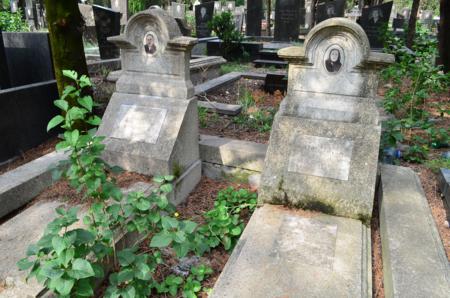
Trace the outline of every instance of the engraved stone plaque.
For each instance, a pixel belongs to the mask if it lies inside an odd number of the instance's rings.
[[[324,267],[332,269],[334,260],[337,232],[337,224],[327,224],[311,218],[304,218],[291,215],[287,215],[283,218],[283,222],[277,235],[274,245],[275,248],[274,253],[283,259],[292,262],[299,262],[315,266]]]
[[[129,140],[133,142],[144,142],[154,144],[156,143],[158,138],[167,113],[166,109],[148,107],[122,104],[117,113],[117,119],[111,137],[116,138]]]
[[[353,148],[353,141],[343,139],[322,137],[306,135],[300,135],[295,139],[290,156],[288,166],[288,171],[308,175],[335,179],[347,181],[348,179]]]

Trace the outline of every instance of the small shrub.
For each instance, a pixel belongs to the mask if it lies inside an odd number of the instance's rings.
[[[27,23],[23,19],[23,14],[21,9],[18,9],[18,11],[14,13],[5,10],[3,11],[0,10],[0,29],[1,31],[10,32],[28,32],[30,29]]]
[[[224,12],[215,16],[208,24],[208,26],[218,37],[222,41],[221,46],[222,56],[227,58],[232,51],[240,48],[242,49],[240,44],[243,38],[241,33],[236,30],[234,21],[233,16],[230,12]]]

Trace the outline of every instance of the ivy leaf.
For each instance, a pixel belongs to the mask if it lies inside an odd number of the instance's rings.
[[[132,269],[126,269],[122,270],[118,273],[117,278],[118,283],[121,283],[132,280],[134,276],[134,273]]]
[[[67,112],[67,111],[69,107],[69,105],[67,101],[63,99],[59,99],[54,101],[54,105],[64,111]]]
[[[170,193],[173,189],[173,188],[172,184],[168,183],[164,184],[160,186],[160,190],[165,193]]]
[[[80,87],[83,88],[88,86],[92,86],[91,82],[88,76],[84,75],[83,74],[80,78]]]
[[[97,126],[101,124],[101,118],[95,115],[96,116],[89,117],[87,121],[86,119],[86,123],[90,124],[94,126]]]
[[[66,245],[63,238],[58,235],[57,235],[52,238],[52,244],[55,251],[58,256],[60,255],[62,251],[66,248]]]
[[[162,221],[162,225],[164,229],[168,229],[177,228],[178,226],[178,220],[174,218],[167,216],[163,216],[161,220]]]
[[[136,203],[135,205],[137,209],[142,210],[140,211],[145,211],[149,209],[151,205],[149,201],[145,199],[139,199]]]
[[[80,258],[76,259],[75,259],[72,265],[72,270],[68,271],[69,276],[70,276],[76,279],[81,279],[94,276],[95,274],[91,264],[86,260]]]
[[[192,221],[186,220],[184,221],[183,222],[183,230],[188,234],[194,233],[193,232],[197,226],[197,223],[196,223]]]
[[[36,262],[28,260],[28,258],[24,258],[17,262],[17,266],[19,269],[20,270],[26,270],[32,267],[35,263]]]
[[[231,235],[236,236],[240,235],[241,233],[241,229],[240,227],[236,227],[231,230]]]
[[[74,280],[72,279],[62,278],[62,277],[55,280],[54,281],[55,285],[56,283],[56,291],[63,296],[66,296],[70,294],[72,289],[74,285]]]
[[[78,281],[75,287],[76,289],[76,293],[78,296],[87,297],[92,297],[94,294],[94,292],[91,284],[88,279],[83,279],[79,281]]]
[[[64,76],[65,76],[73,80],[77,80],[78,75],[77,72],[76,72],[72,70],[63,70],[62,72]]]
[[[164,231],[154,235],[152,238],[150,245],[150,247],[155,247],[159,248],[166,247],[172,242],[172,238],[171,235]]]
[[[117,254],[119,262],[121,266],[127,266],[133,263],[135,259],[135,255],[131,249],[125,249],[123,250],[118,252],[118,254]]]
[[[150,280],[152,278],[150,274],[150,269],[148,265],[144,263],[138,263],[136,266],[135,273],[135,277],[138,279],[146,281]]]
[[[59,115],[53,117],[49,122],[47,126],[47,132],[53,128],[60,124],[65,120],[63,116]]]
[[[92,113],[93,101],[91,96],[85,96],[78,99],[78,103],[83,107],[87,109],[90,113],[91,111]]]

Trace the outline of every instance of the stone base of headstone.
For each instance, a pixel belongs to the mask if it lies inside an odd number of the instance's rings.
[[[324,215],[307,214],[271,205],[265,205],[255,211],[217,282],[210,297],[214,298],[225,297],[238,297],[242,298],[259,297],[371,297],[372,293],[371,242],[369,229],[356,220]]]

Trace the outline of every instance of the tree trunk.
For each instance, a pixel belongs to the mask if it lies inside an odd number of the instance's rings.
[[[440,0],[440,12],[439,35],[439,44],[440,58],[442,63],[444,67],[444,72],[446,73],[450,72],[450,0]]]
[[[420,0],[413,0],[410,17],[409,21],[407,34],[406,45],[408,48],[412,48],[412,46],[414,42],[414,40],[416,29],[417,16],[420,4]]]
[[[50,40],[53,60],[55,75],[59,92],[61,95],[65,86],[72,82],[62,75],[62,70],[75,70],[80,75],[84,74],[88,75],[88,71],[84,51],[82,36],[84,25],[84,21],[79,10],[77,0],[45,0],[46,16],[49,29]]]

